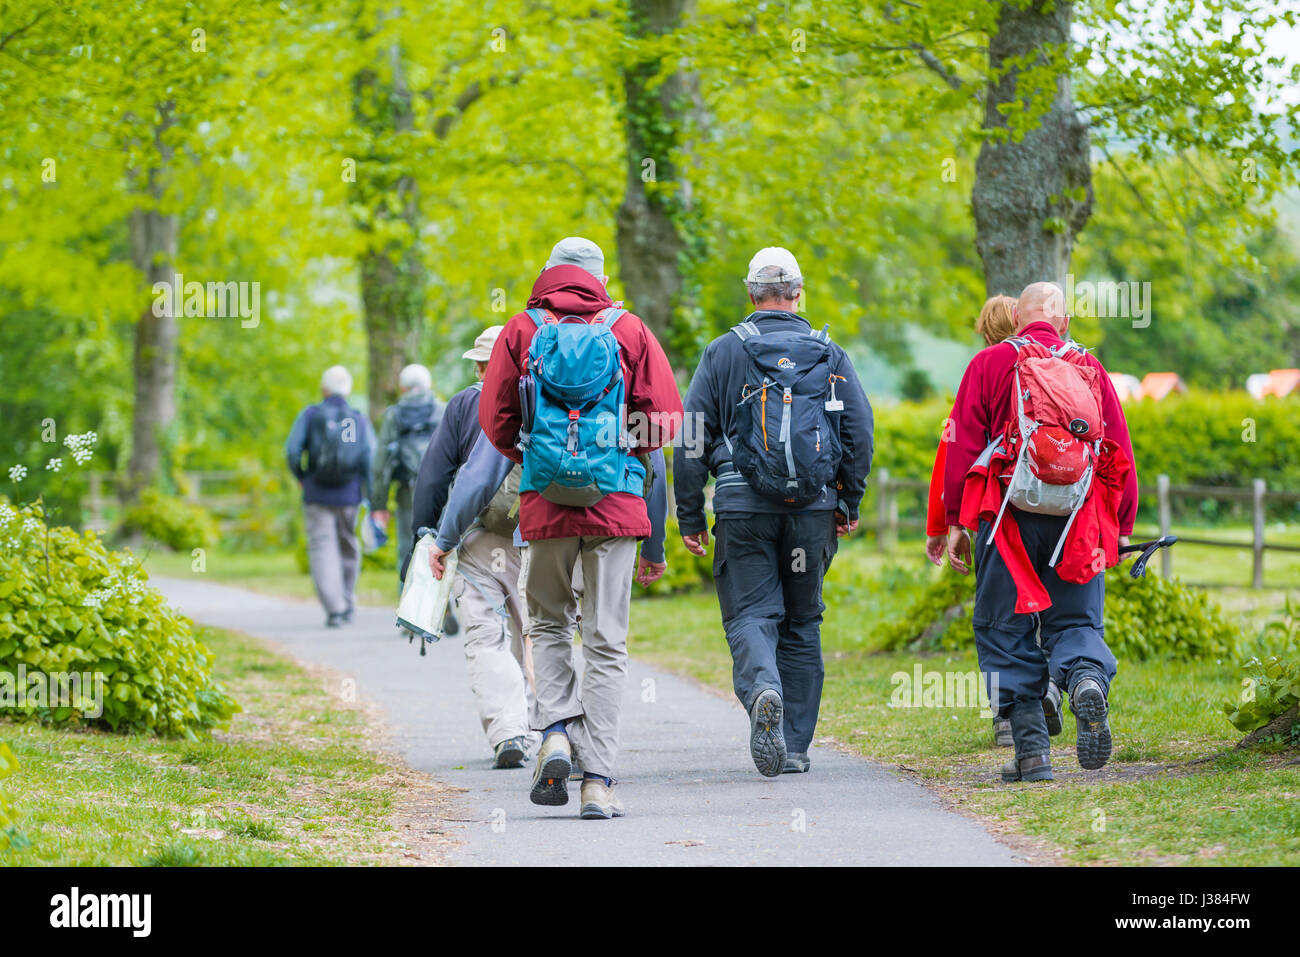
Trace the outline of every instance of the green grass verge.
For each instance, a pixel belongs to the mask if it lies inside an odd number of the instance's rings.
[[[215,654],[217,677],[244,707],[228,729],[195,742],[83,730],[56,730],[31,723],[0,722],[0,738],[11,746],[22,768],[3,784],[5,794],[20,812],[19,829],[31,846],[0,857],[6,865],[314,865],[404,862],[412,854],[403,836],[402,820],[414,803],[440,799],[420,778],[366,749],[367,729],[363,713],[330,692],[326,678],[314,676],[247,635],[205,628],[201,638]]]

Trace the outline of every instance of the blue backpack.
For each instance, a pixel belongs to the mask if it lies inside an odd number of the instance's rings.
[[[755,323],[746,320],[731,330],[741,341],[747,357],[745,384],[736,410],[733,464],[758,494],[791,507],[802,508],[819,499],[826,485],[834,483],[841,461],[840,419],[844,404],[835,396],[836,377],[831,368],[832,349],[828,332],[779,331],[762,334]]]
[[[619,345],[611,327],[626,310],[612,306],[601,311],[589,323],[577,316],[558,318],[548,310],[535,308],[526,310],[538,327],[529,349],[527,373],[520,382],[523,423],[518,444],[524,455],[519,491],[536,491],[549,501],[570,507],[589,507],[615,491],[643,495],[646,468],[629,450],[624,419],[624,386]]]

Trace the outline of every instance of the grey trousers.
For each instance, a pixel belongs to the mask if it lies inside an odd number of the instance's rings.
[[[399,484],[395,493],[395,531],[397,544],[396,555],[399,596],[402,587],[401,568],[406,552],[413,542],[413,531],[411,526],[413,491],[411,485]]]
[[[530,542],[526,591],[536,690],[531,726],[538,731],[564,719],[576,762],[585,771],[612,778],[618,750],[623,695],[627,670],[627,638],[631,591],[637,542],[631,537],[573,537]],[[575,590],[575,563],[581,570],[582,651],[585,665],[580,689],[572,655],[580,600]]]
[[[328,614],[344,613],[355,605],[355,588],[360,566],[360,550],[356,532],[356,524],[359,506],[332,506],[304,503],[303,509],[309,561],[312,577],[319,600]]]
[[[479,529],[470,531],[458,548],[458,564],[453,589],[460,612],[467,669],[483,729],[492,748],[511,737],[528,735],[532,693],[526,672],[523,599],[519,590],[520,554],[512,539]]]

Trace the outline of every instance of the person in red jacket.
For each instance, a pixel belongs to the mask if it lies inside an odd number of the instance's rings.
[[[1107,717],[1109,687],[1116,673],[1116,660],[1105,642],[1103,626],[1104,576],[1096,573],[1081,583],[1048,564],[1068,518],[1036,514],[1008,508],[1018,540],[1014,552],[1004,552],[1004,534],[995,545],[988,542],[991,523],[980,516],[973,553],[977,579],[973,624],[981,670],[998,685],[998,713],[1011,719],[1016,755],[1002,770],[1003,780],[1051,780],[1048,730],[1042,700],[1050,678],[1067,691],[1077,722],[1078,757],[1083,768],[1100,768],[1110,758],[1111,740]],[[964,486],[979,457],[1013,417],[1013,385],[1017,348],[1004,342],[977,353],[966,370],[956,398],[945,467],[944,504],[949,529],[947,552],[951,567],[964,574],[970,570],[971,540],[961,521]],[[1137,510],[1137,481],[1127,424],[1117,395],[1101,364],[1090,354],[1085,360],[1098,369],[1104,434],[1127,469],[1109,501],[1121,544],[1130,535]],[[1053,283],[1035,283],[1026,288],[1017,303],[1018,335],[1050,348],[1063,346],[1070,326],[1061,289]],[[1046,592],[1047,603],[1030,612],[1021,605],[1020,587],[1034,577]],[[968,512],[981,515],[973,501]]]
[[[637,541],[652,533],[645,499],[636,493],[612,492],[587,508],[556,504],[529,490],[520,495],[519,530],[529,549],[526,591],[536,688],[532,727],[545,735],[537,758],[530,798],[539,805],[567,804],[567,778],[574,759],[583,769],[580,815],[585,818],[621,817],[625,810],[613,790],[626,673],[630,591],[633,579],[645,587],[660,577],[667,566],[637,557]],[[671,365],[655,336],[638,317],[627,312],[612,326],[623,364],[627,424],[638,456],[668,444],[681,424],[682,406]],[[519,385],[537,325],[525,312],[508,321],[493,350],[484,379],[478,415],[486,436],[502,454],[519,463],[524,458],[517,445],[522,419]],[[573,237],[558,242],[534,285],[527,307],[548,309],[557,317],[577,316],[588,322],[612,303],[605,287],[603,252],[589,240]],[[577,564],[581,564],[584,673],[580,690],[573,664],[573,642],[579,603],[573,583]]]

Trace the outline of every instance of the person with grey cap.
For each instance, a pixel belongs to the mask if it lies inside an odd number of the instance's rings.
[[[358,513],[369,487],[374,435],[365,416],[348,404],[353,378],[343,366],[327,368],[321,379],[323,401],[305,408],[295,420],[286,444],[287,465],[302,487],[304,524],[310,568],[317,595],[327,614],[326,627],[338,627],[352,619],[355,603],[355,587],[360,568],[360,551],[356,531]]]
[[[754,310],[738,325],[706,346],[685,400],[684,443],[704,449],[703,456],[677,456],[673,465],[677,515],[684,544],[693,554],[706,555],[708,538],[704,490],[711,474],[715,476],[713,569],[724,629],[733,659],[733,690],[750,715],[750,753],[757,768],[765,777],[810,770],[809,750],[817,721],[824,674],[820,640],[823,577],[837,548],[837,538],[855,529],[873,453],[873,419],[870,405],[846,352],[795,311],[804,284],[795,256],[782,247],[760,249],[751,262],[745,281]]]
[[[530,790],[531,802],[555,807],[568,803],[567,781],[576,759],[582,770],[579,816],[589,820],[624,816],[624,805],[614,791],[626,673],[631,584],[649,585],[662,575],[667,565],[637,543],[653,534],[644,483],[606,492],[591,505],[564,504],[527,487],[541,410],[530,417],[529,452],[521,451],[521,431],[525,423],[520,383],[539,326],[586,322],[592,335],[615,339],[620,364],[625,430],[632,419],[670,423],[657,433],[619,443],[619,476],[638,476],[655,451],[670,442],[682,409],[673,372],[660,344],[641,320],[610,300],[602,252],[592,241],[572,236],[557,243],[533,286],[525,310],[512,317],[501,334],[485,374],[479,416],[485,435],[504,457],[523,465],[518,530],[529,545],[526,597],[537,696],[530,725],[543,735]],[[572,659],[579,607],[582,615],[582,651],[585,663],[580,682]],[[582,597],[576,596],[575,565],[581,567]],[[581,410],[569,410],[576,434]],[[526,393],[540,404],[546,397],[539,390]]]
[[[399,375],[399,401],[385,410],[381,419],[372,476],[370,498],[373,520],[382,527],[388,526],[390,490],[396,484],[397,573],[400,581],[406,543],[414,540],[411,521],[413,488],[425,453],[442,418],[443,408],[432,390],[432,377],[427,367],[417,364],[404,366]]]

